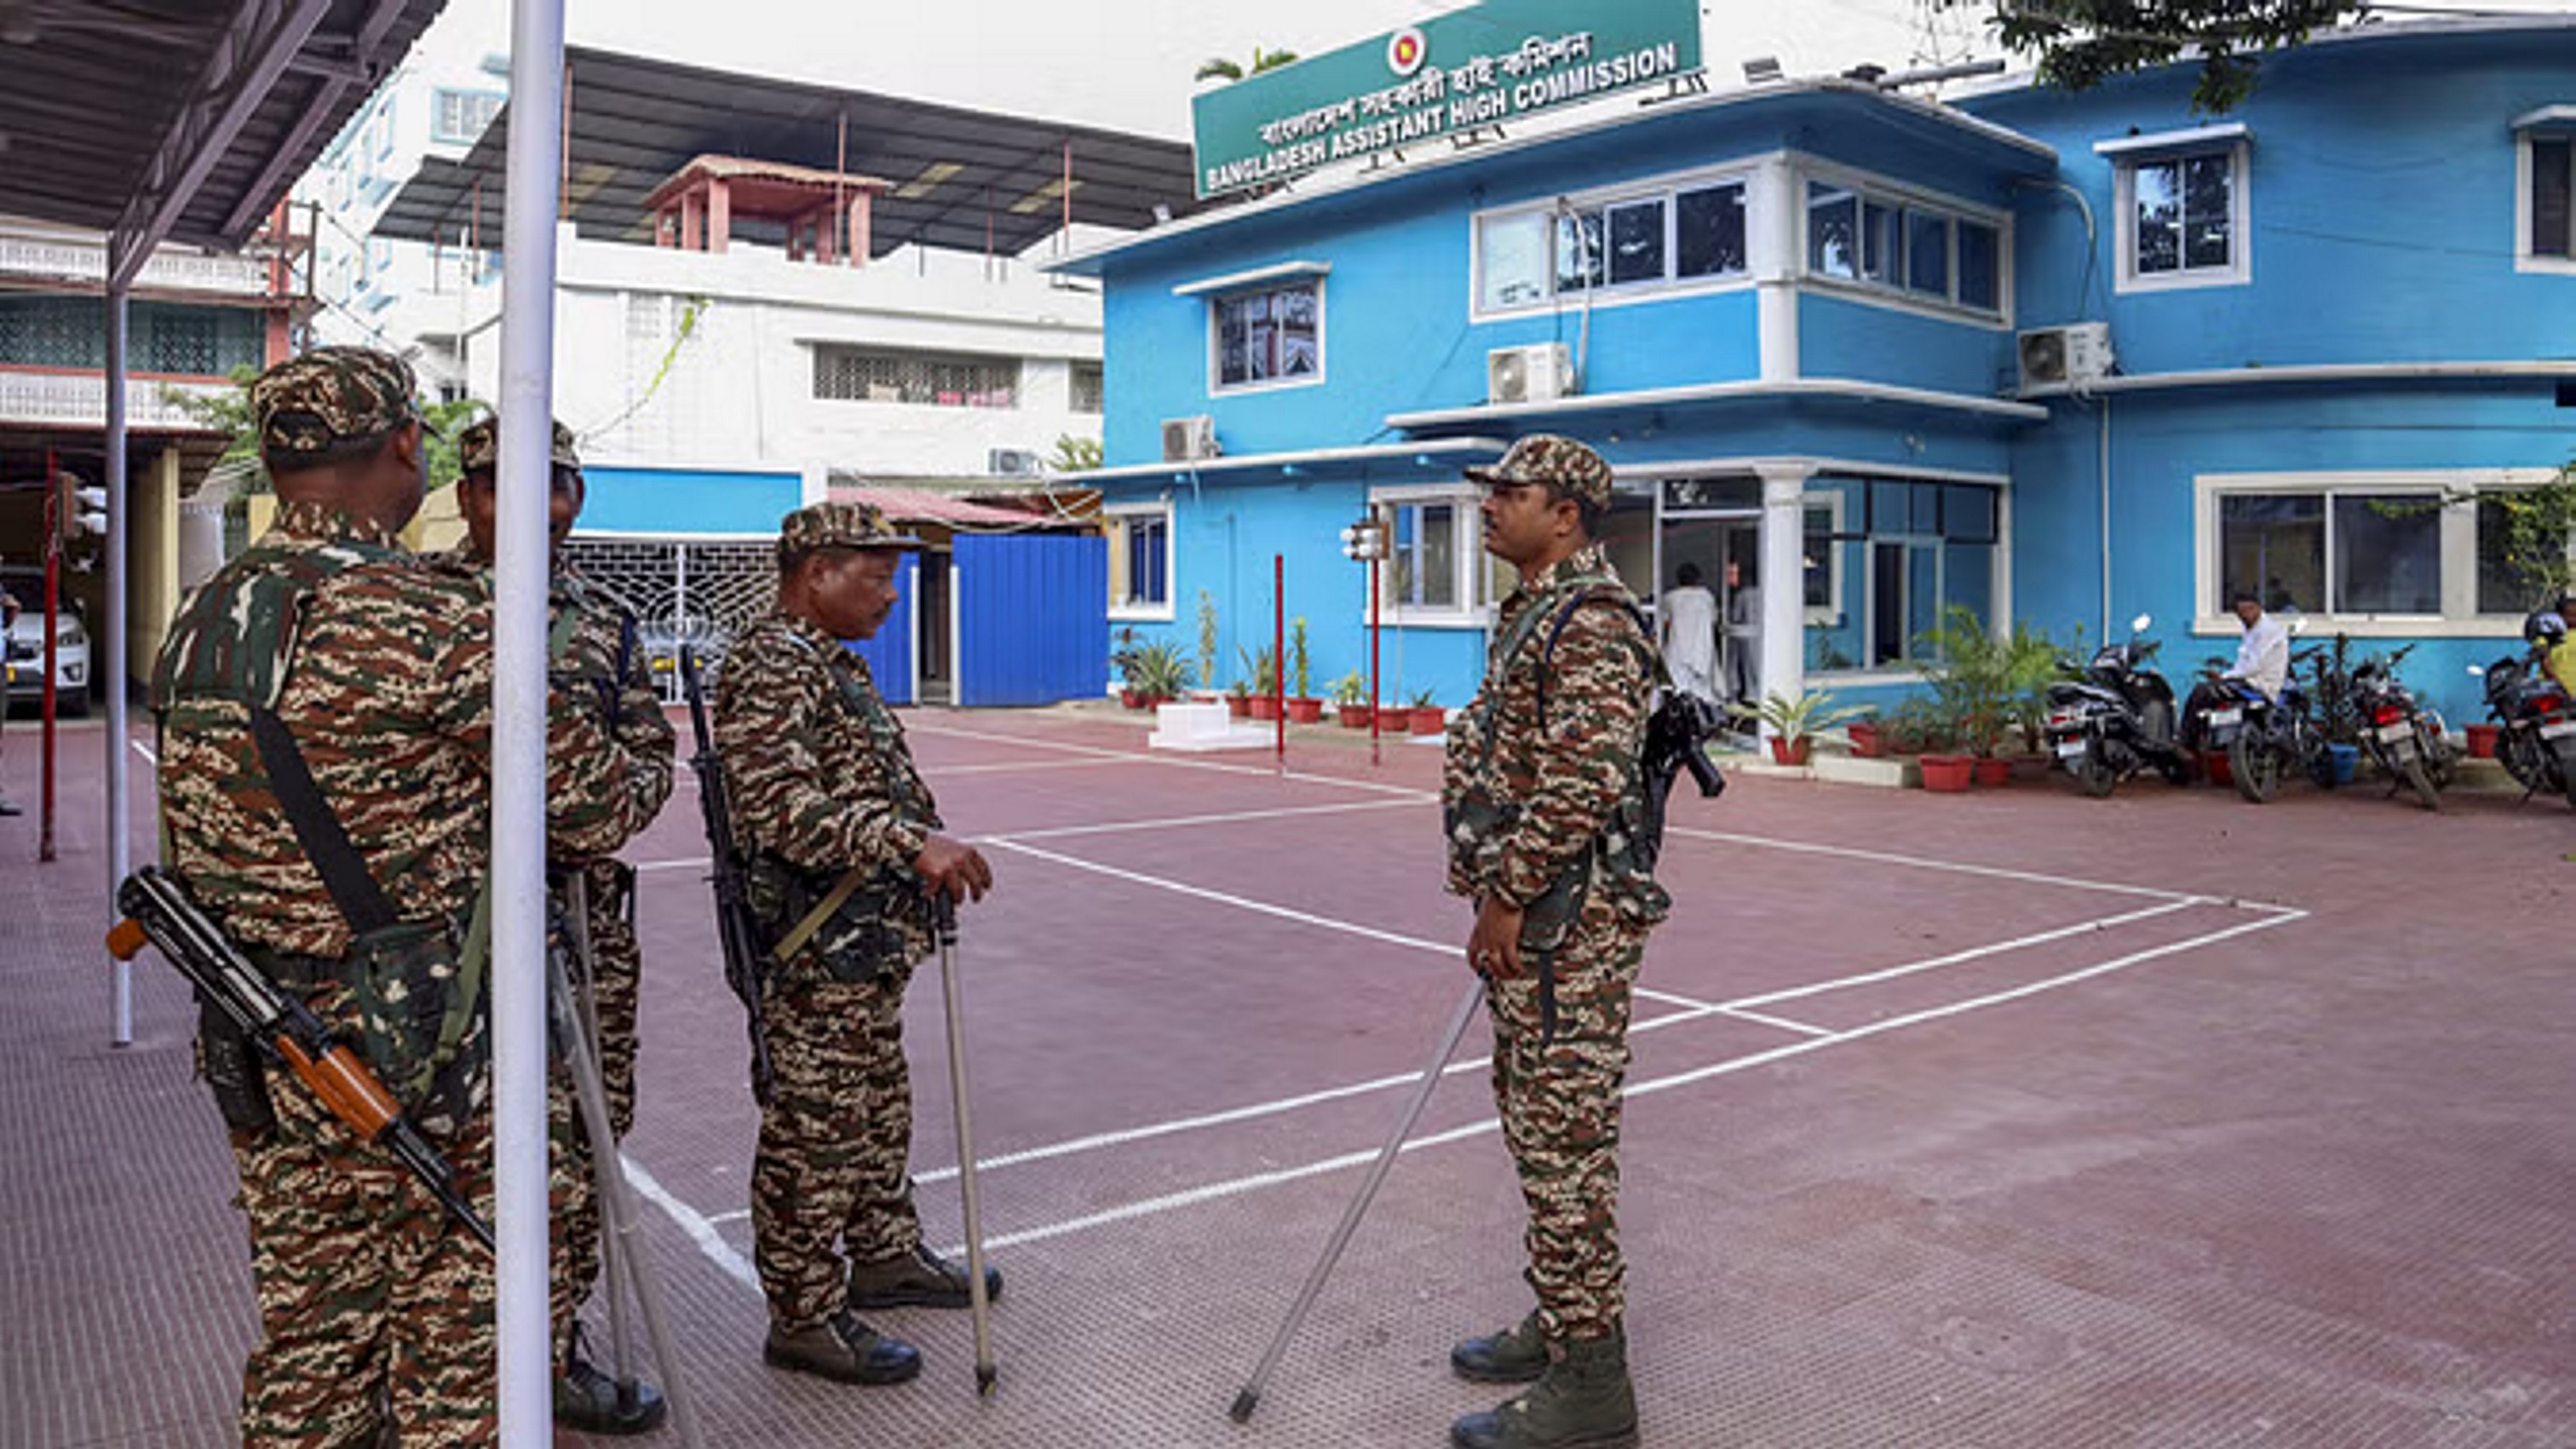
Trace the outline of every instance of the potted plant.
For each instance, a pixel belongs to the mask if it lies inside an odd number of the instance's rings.
[[[1310,689],[1310,662],[1307,621],[1301,616],[1292,620],[1289,643],[1289,662],[1288,679],[1294,686],[1284,701],[1288,719],[1296,723],[1316,723],[1321,721],[1322,700],[1312,695]]]
[[[1156,641],[1136,649],[1131,681],[1143,708],[1179,698],[1187,691],[1192,679],[1191,665],[1178,644],[1171,641]]]
[[[1216,672],[1219,643],[1219,615],[1212,597],[1204,588],[1198,591],[1197,616],[1197,679],[1212,691],[1216,686]]]
[[[1892,743],[1889,732],[1873,715],[1852,719],[1845,727],[1853,755],[1858,758],[1879,758],[1888,753]]]
[[[1437,735],[1445,732],[1447,724],[1446,709],[1434,702],[1434,690],[1426,688],[1414,694],[1408,712],[1409,732],[1416,735]]]
[[[1225,698],[1230,718],[1242,719],[1250,717],[1251,705],[1249,686],[1243,678],[1237,678],[1228,686]]]
[[[1814,733],[1863,713],[1856,707],[1833,708],[1829,691],[1810,688],[1793,698],[1776,691],[1767,694],[1759,705],[1748,706],[1739,701],[1730,703],[1727,710],[1736,717],[1757,720],[1770,730],[1770,749],[1776,763],[1786,766],[1804,766],[1809,758]]]
[[[1257,720],[1274,720],[1279,718],[1277,655],[1266,645],[1257,655],[1244,654],[1238,646],[1238,653],[1243,659],[1245,670],[1251,681],[1248,708],[1250,717]]]
[[[1139,649],[1136,630],[1130,626],[1121,628],[1116,635],[1118,646],[1110,654],[1110,662],[1119,677],[1118,696],[1123,707],[1133,709],[1142,708],[1142,695],[1138,680],[1139,662]]]
[[[1367,697],[1367,683],[1355,669],[1334,683],[1333,697],[1338,719],[1346,728],[1367,729],[1372,721],[1372,709]]]

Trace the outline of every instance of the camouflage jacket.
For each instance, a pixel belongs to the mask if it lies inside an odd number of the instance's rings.
[[[1623,808],[1636,797],[1643,735],[1655,676],[1653,647],[1624,604],[1630,597],[1597,544],[1564,560],[1508,597],[1499,610],[1492,654],[1478,694],[1450,725],[1443,776],[1444,820],[1448,821],[1448,890],[1474,899],[1493,895],[1523,908],[1576,875],[1576,885],[1611,885],[1632,917],[1659,920],[1666,905],[1650,878],[1632,878],[1617,869],[1617,823]],[[1568,603],[1591,591],[1616,591],[1613,597],[1565,610]],[[1550,650],[1549,635],[1562,615],[1565,624]],[[1546,696],[1543,728],[1539,708],[1542,674]]]
[[[248,731],[249,700],[271,699],[356,851],[403,921],[455,922],[472,906],[486,864],[491,714],[491,593],[479,580],[429,571],[385,538],[328,509],[302,503],[283,508],[272,531],[214,575],[184,602],[156,665],[152,702],[162,730],[158,777],[166,860],[200,905],[241,944],[324,958],[340,958],[349,943],[349,927],[279,807]],[[548,813],[551,848],[588,855],[612,850],[644,822],[638,797],[618,782],[595,710],[555,690],[549,721]],[[236,639],[227,626],[249,615],[243,601],[281,578],[303,597],[291,642]]]
[[[723,657],[714,705],[713,736],[727,774],[735,834],[756,865],[767,855],[822,880],[864,867],[882,896],[908,906],[918,879],[911,867],[929,833],[942,827],[933,796],[913,765],[901,725],[879,696],[865,661],[815,625],[777,610],[738,634]],[[895,929],[904,959],[918,959],[931,948],[929,929],[918,913],[907,910],[882,922]],[[773,934],[795,923],[761,909]],[[832,931],[817,940],[829,953]]]
[[[555,611],[572,610],[573,630],[560,656],[550,660],[550,679],[573,708],[593,707],[611,744],[613,778],[629,797],[627,804],[639,831],[657,815],[671,792],[676,738],[635,637],[634,616],[575,570],[558,561],[550,578],[550,602]],[[489,564],[465,544],[423,557],[426,564],[439,571],[489,580]]]

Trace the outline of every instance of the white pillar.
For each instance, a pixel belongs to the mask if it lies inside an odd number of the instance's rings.
[[[106,296],[105,420],[107,513],[105,678],[107,715],[106,748],[108,894],[110,919],[116,917],[115,892],[130,870],[127,827],[129,778],[127,701],[130,562],[129,556],[129,465],[127,441],[128,291],[121,285],[111,285]],[[126,1046],[133,1040],[130,962],[117,960],[112,973],[112,1044]]]
[[[1761,529],[1761,690],[1794,699],[1804,694],[1804,626],[1803,549],[1805,484],[1816,470],[1806,463],[1763,463],[1755,468],[1763,483],[1763,513]]]
[[[533,967],[546,952],[546,746],[549,463],[561,130],[552,124],[511,127],[506,156],[506,210],[495,578],[491,848],[493,907],[492,961]],[[499,1432],[504,1449],[548,1449],[552,1444],[545,973],[534,968],[493,971],[492,1029]],[[513,0],[510,93],[522,116],[553,117],[562,109],[563,0]]]
[[[1797,286],[1800,273],[1798,242],[1803,206],[1796,172],[1786,158],[1774,158],[1757,167],[1748,186],[1748,268],[1756,284],[1759,379],[1766,382],[1791,381],[1801,375]]]

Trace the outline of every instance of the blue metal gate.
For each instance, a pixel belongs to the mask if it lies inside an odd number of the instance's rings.
[[[866,661],[881,698],[890,706],[908,706],[916,703],[916,621],[919,617],[916,601],[921,555],[908,553],[902,556],[897,577],[899,598],[884,623],[873,637],[848,646]]]
[[[1105,678],[1108,641],[1106,610],[1107,568],[1105,540],[1094,534],[959,535],[954,540],[957,655],[955,662],[957,703],[967,706],[1037,705],[1101,695]]]

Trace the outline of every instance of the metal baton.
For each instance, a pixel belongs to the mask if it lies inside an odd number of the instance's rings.
[[[984,1258],[977,1167],[973,1147],[959,980],[955,961],[957,932],[954,903],[945,891],[933,892],[934,922],[939,946],[952,1095],[956,1129],[967,1258],[967,1270],[978,1397],[989,1397],[996,1387],[997,1375],[990,1339],[988,1293]]]
[[[1379,1153],[1265,1352],[1228,1411],[1235,1423],[1247,1423],[1258,1404],[1263,1389],[1300,1324],[1313,1305],[1428,1102],[1461,1038],[1484,998],[1487,986],[1480,976],[1472,982],[1445,1029],[1440,1045],[1389,1139]]]

